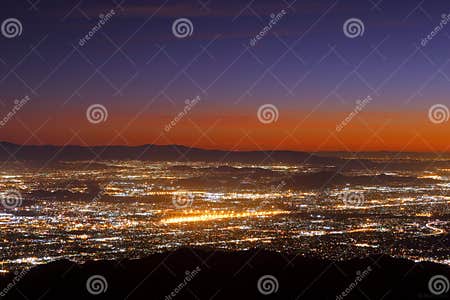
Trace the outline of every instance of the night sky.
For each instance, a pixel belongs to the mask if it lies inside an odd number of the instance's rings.
[[[444,109],[444,120],[435,123],[429,115],[431,107],[438,104],[445,107],[450,106],[450,15],[450,2],[441,0],[419,1],[358,0],[336,1],[265,1],[212,0],[208,1],[98,1],[2,0],[0,14],[0,23],[12,17],[20,21],[22,32],[10,38],[0,34],[0,120],[14,110],[14,115],[0,127],[0,140],[23,144],[131,145],[150,144],[175,144],[212,149],[257,150],[263,149],[321,151],[365,151],[382,150],[405,151],[449,151],[450,122]],[[263,104],[270,104],[277,108],[279,118],[268,123],[261,122],[256,114]],[[90,122],[86,116],[89,106],[102,104],[107,110],[107,119],[97,123]],[[181,17],[192,21],[192,35],[177,37],[173,31],[172,24]],[[364,29],[360,35],[349,37],[343,29],[344,22],[353,18],[359,19]],[[167,131],[167,125],[185,109],[187,99],[201,99]],[[336,129],[363,100],[370,96],[371,100],[340,129]],[[80,42],[99,22],[100,14],[105,21],[89,40]],[[29,100],[19,109],[13,109],[20,99],[28,96]],[[275,15],[277,22],[264,31]],[[111,10],[115,13],[104,19]],[[256,43],[250,42],[259,34]]]

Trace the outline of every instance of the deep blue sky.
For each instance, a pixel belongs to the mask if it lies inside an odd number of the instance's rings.
[[[0,139],[23,143],[131,144],[150,143],[176,143],[219,148],[262,148],[323,149],[356,150],[365,143],[359,137],[371,136],[367,149],[401,149],[408,139],[395,143],[403,135],[405,128],[420,127],[427,122],[427,111],[432,104],[449,102],[449,23],[424,48],[420,42],[441,22],[441,14],[450,14],[450,2],[441,0],[423,1],[286,1],[122,1],[39,1],[2,1],[0,21],[16,17],[23,25],[22,35],[10,39],[0,36],[0,110],[4,116],[13,108],[14,100],[29,95],[31,99],[0,131]],[[365,110],[364,121],[356,120],[340,138],[323,147],[318,145],[355,106],[355,100],[371,95],[374,99]],[[202,97],[201,104],[169,134],[163,131],[165,125],[183,109],[187,98],[191,99],[198,95]],[[256,115],[257,108],[266,103],[275,104],[281,114],[278,123],[260,128]],[[108,121],[94,127],[85,119],[86,108],[97,102],[108,108]],[[189,18],[193,24],[193,35],[184,39],[176,38],[171,31],[172,23],[179,18]],[[117,12],[84,47],[77,42],[97,24],[99,15],[113,9]],[[344,36],[342,25],[350,18],[357,18],[364,22],[364,35],[353,39]],[[450,127],[424,129],[420,136],[439,150],[445,150],[439,140]],[[253,48],[248,42],[269,24],[271,14],[276,14],[285,9],[287,13]],[[391,129],[377,137],[371,134],[381,128],[384,120],[390,120]],[[415,141],[413,149],[423,150],[423,142]],[[251,140],[246,137],[242,130],[250,134]],[[415,132],[410,131],[405,136],[413,136]]]

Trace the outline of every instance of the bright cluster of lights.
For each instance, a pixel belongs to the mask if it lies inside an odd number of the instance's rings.
[[[289,213],[288,211],[278,210],[274,210],[272,211],[258,211],[234,212],[217,211],[213,212],[207,211],[201,214],[191,214],[180,217],[175,217],[163,219],[162,218],[161,223],[166,224],[182,223],[195,222],[202,222],[216,220],[230,219],[235,218],[258,217],[263,217],[276,215],[281,214]]]

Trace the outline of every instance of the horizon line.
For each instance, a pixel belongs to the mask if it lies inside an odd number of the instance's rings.
[[[240,150],[219,149],[215,148],[206,148],[190,146],[179,144],[145,144],[127,145],[123,144],[101,145],[89,145],[69,144],[65,145],[53,144],[20,144],[3,140],[0,140],[0,144],[9,144],[21,147],[69,147],[92,148],[107,147],[124,147],[135,148],[149,146],[157,146],[162,147],[166,146],[179,147],[209,151],[237,152],[292,152],[315,153],[382,153],[423,154],[450,154],[450,151],[408,151],[386,150],[369,150],[363,151],[341,150],[323,150],[319,151],[303,150],[270,149],[262,149]]]

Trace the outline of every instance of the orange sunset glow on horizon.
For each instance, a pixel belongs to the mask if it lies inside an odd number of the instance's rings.
[[[31,138],[27,129],[18,121],[8,123],[8,131],[4,130],[3,140],[19,144],[86,145],[90,146],[101,145],[124,145],[133,146],[147,144],[159,144],[163,145],[174,144],[207,149],[236,150],[284,150],[307,151],[389,151],[412,152],[450,152],[447,134],[450,130],[450,124],[433,124],[423,112],[362,112],[337,131],[338,125],[344,123],[348,113],[344,112],[317,112],[310,114],[303,112],[296,113],[280,110],[278,121],[268,124],[262,124],[255,115],[231,115],[215,112],[207,113],[194,111],[189,117],[182,119],[167,133],[163,128],[172,121],[169,116],[152,117],[148,114],[144,114],[130,122],[130,117],[110,113],[107,122],[99,124],[94,129],[88,122],[81,122],[75,118],[66,118],[65,126],[59,126],[62,117],[46,122]],[[38,126],[38,120],[32,120],[30,126]]]

